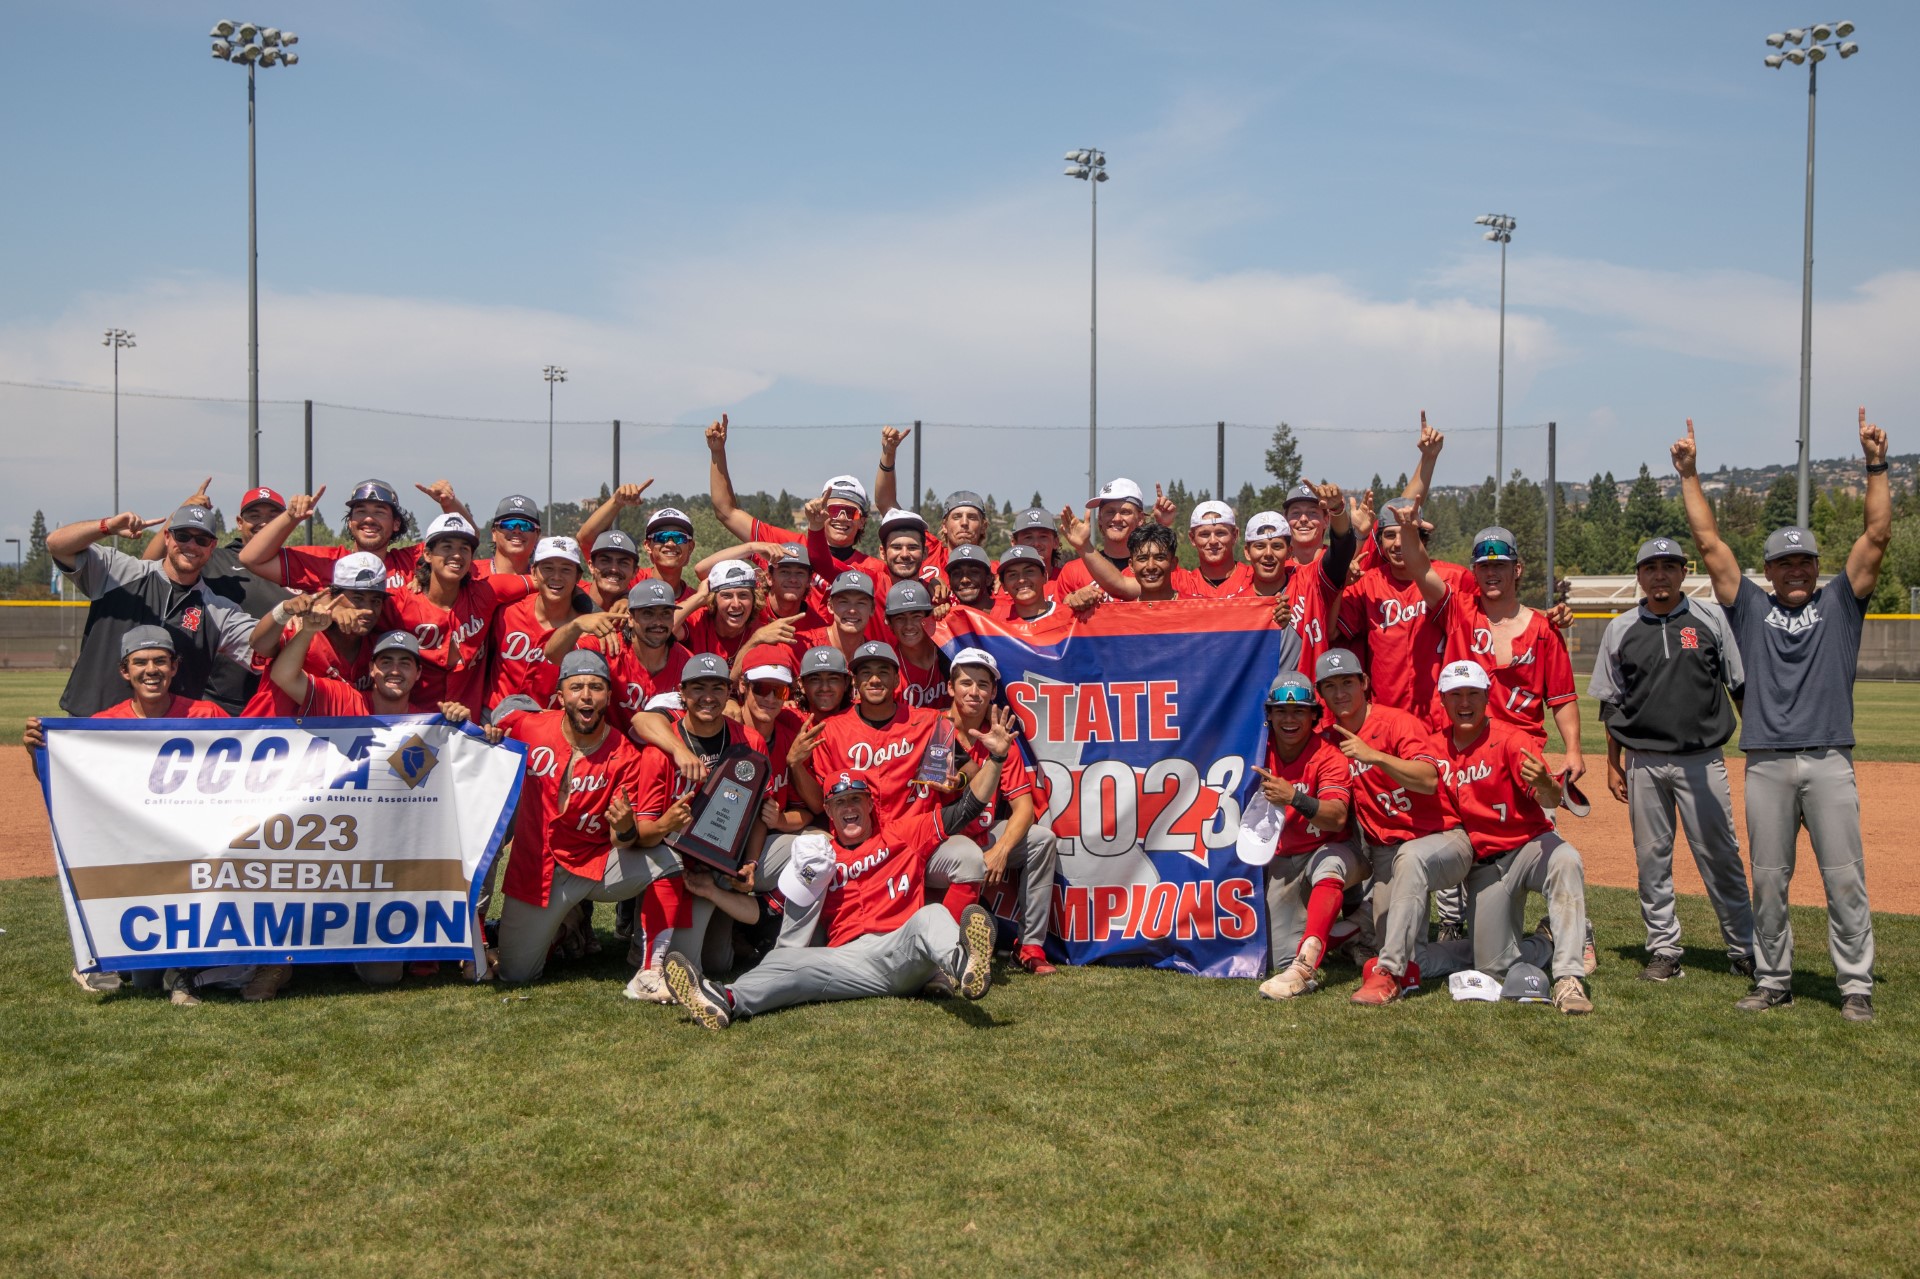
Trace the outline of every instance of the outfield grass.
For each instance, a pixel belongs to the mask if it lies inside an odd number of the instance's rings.
[[[1434,992],[1383,1010],[1350,1007],[1351,970],[1337,969],[1334,989],[1282,1006],[1257,1000],[1252,984],[1099,968],[1004,980],[983,1003],[884,1000],[786,1010],[713,1035],[673,1010],[623,1001],[616,957],[565,966],[524,994],[442,980],[378,993],[310,974],[276,1003],[250,1007],[221,997],[184,1011],[151,994],[88,997],[66,981],[69,953],[51,881],[1,883],[0,1163],[15,1190],[0,1226],[0,1273],[46,1275],[1115,1274],[1831,1274],[1911,1271],[1920,1157],[1911,1132],[1920,1026],[1905,983],[1920,980],[1920,918],[1879,920],[1880,1021],[1863,1028],[1840,1021],[1819,911],[1800,911],[1799,1006],[1756,1017],[1731,1008],[1745,986],[1713,951],[1690,951],[1688,978],[1662,987],[1637,982],[1639,923],[1630,893],[1591,894],[1602,952],[1593,1017],[1564,1018],[1543,1007],[1456,1005]],[[1680,900],[1691,941],[1714,936],[1704,901]]]
[[[59,697],[67,682],[67,672],[42,670],[0,670],[0,744],[18,745],[25,719],[31,716],[59,715]]]

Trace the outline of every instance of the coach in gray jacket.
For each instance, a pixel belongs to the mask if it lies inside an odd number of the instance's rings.
[[[1844,572],[1818,587],[1819,551],[1810,531],[1792,526],[1769,534],[1762,554],[1770,593],[1746,580],[1731,550],[1719,538],[1713,514],[1698,481],[1693,429],[1671,449],[1692,533],[1732,628],[1747,671],[1741,740],[1745,758],[1745,807],[1751,852],[1756,951],[1756,986],[1736,1007],[1755,1012],[1791,1005],[1792,935],[1787,898],[1800,826],[1807,829],[1827,896],[1829,947],[1842,999],[1842,1016],[1851,1021],[1872,1020],[1874,940],[1865,882],[1858,795],[1853,767],[1853,684],[1866,611],[1892,534],[1886,436],[1860,409],[1859,436],[1865,460],[1864,531],[1849,551]]]
[[[1743,677],[1739,651],[1724,613],[1716,603],[1689,600],[1683,590],[1687,562],[1677,542],[1656,537],[1641,544],[1635,568],[1643,596],[1636,609],[1615,618],[1604,632],[1589,688],[1608,736],[1608,785],[1615,798],[1629,805],[1649,958],[1640,978],[1660,982],[1683,976],[1681,930],[1676,916],[1672,869],[1676,811],[1718,919],[1733,972],[1753,977],[1753,920],[1746,874],[1735,830],[1723,747],[1735,728],[1730,697],[1739,698]]]

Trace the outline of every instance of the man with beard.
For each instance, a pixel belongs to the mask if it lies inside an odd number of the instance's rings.
[[[1363,982],[1351,1001],[1365,1006],[1392,1002],[1421,982],[1429,892],[1463,882],[1474,861],[1471,843],[1441,790],[1441,752],[1423,722],[1405,711],[1371,700],[1369,681],[1354,653],[1337,647],[1322,655],[1315,666],[1316,687],[1331,717],[1331,738],[1348,761],[1353,811],[1373,880],[1373,916],[1378,955],[1362,965]],[[1428,962],[1425,966],[1436,976],[1442,966]]]
[[[956,801],[941,809],[920,809],[893,825],[879,821],[864,777],[836,776],[826,799],[831,836],[807,836],[781,877],[781,890],[791,904],[818,907],[826,945],[778,947],[729,989],[707,979],[696,959],[677,951],[668,956],[665,976],[675,999],[704,1027],[724,1030],[736,1016],[754,1015],[799,1003],[915,993],[927,988],[956,989],[968,999],[984,997],[991,985],[994,926],[990,914],[975,902],[956,919],[940,906],[923,905],[931,856],[990,805],[1011,746],[1008,717],[1002,710],[981,740],[988,759]]]
[[[358,551],[334,561],[331,591],[331,627],[311,634],[301,668],[308,673],[344,683],[364,693],[371,684],[371,640],[387,599],[386,568],[378,556]],[[299,628],[298,616],[309,606],[296,606],[294,600],[312,598],[300,595],[276,606],[255,625],[250,643],[259,659],[269,665]],[[249,718],[285,714],[274,708],[282,701],[271,678],[264,679],[242,713]]]
[[[144,520],[132,512],[67,525],[49,533],[45,544],[53,562],[91,602],[79,650],[59,705],[70,715],[84,718],[124,699],[125,685],[119,671],[121,638],[136,625],[163,626],[172,639],[177,660],[173,690],[196,701],[206,696],[216,659],[251,665],[253,620],[235,604],[216,595],[201,578],[216,543],[212,510],[204,506],[185,506],[167,517]],[[157,561],[142,560],[97,543],[108,537],[131,538],[156,525],[165,525],[165,555]]]
[[[656,740],[657,717],[643,712],[649,700],[662,693],[678,690],[682,669],[693,654],[672,639],[674,604],[671,586],[657,579],[644,579],[626,595],[627,613],[597,613],[578,616],[556,629],[544,647],[547,663],[558,663],[568,651],[598,652],[608,664],[613,691],[606,715],[617,731],[633,737],[637,724],[649,731],[634,737],[635,743],[668,746]]]
[[[1044,947],[1051,915],[1058,845],[1051,828],[1039,823],[1036,780],[1017,749],[1004,760],[994,802],[956,834],[972,839],[982,850],[988,886],[1013,877],[1021,878],[1019,964],[1033,975],[1052,975],[1057,970],[1046,958]],[[951,706],[947,713],[956,730],[956,745],[974,768],[986,768],[992,761],[983,737],[993,728],[994,701],[1001,678],[996,660],[982,648],[964,648],[955,655],[950,675]],[[1005,805],[1006,817],[996,818],[1000,806]]]
[[[894,581],[888,590],[885,621],[894,639],[895,650],[900,658],[902,682],[900,695],[909,706],[942,709],[949,703],[948,682],[943,670],[944,660],[928,631],[933,619],[933,600],[926,587],[917,581]]]
[[[323,485],[313,495],[299,494],[242,548],[239,562],[252,573],[296,591],[309,592],[325,588],[331,577],[331,561],[358,551],[380,556],[387,567],[389,590],[401,590],[414,581],[422,545],[394,547],[394,541],[413,527],[412,516],[401,506],[398,492],[387,482],[371,478],[356,485],[348,501],[345,528],[353,540],[352,545],[284,547],[294,530],[309,517],[327,487]],[[445,479],[428,486],[416,485],[417,489],[434,500],[444,514],[458,515],[472,527],[472,517]],[[475,574],[485,577],[490,569]]]
[[[582,902],[642,899],[641,912],[656,940],[665,940],[675,915],[689,913],[678,857],[663,848],[640,849],[632,797],[639,792],[641,752],[606,719],[613,683],[602,655],[578,650],[560,658],[558,674],[559,711],[511,710],[500,718],[506,734],[528,745],[526,775],[521,791],[499,925],[498,976],[509,983],[538,979],[554,942],[569,914]]]
[[[1829,945],[1847,1021],[1872,1020],[1874,938],[1865,882],[1858,795],[1853,766],[1853,685],[1864,620],[1893,533],[1887,437],[1860,408],[1857,430],[1866,468],[1862,533],[1849,550],[1843,571],[1819,586],[1820,551],[1810,530],[1788,527],[1770,533],[1763,548],[1763,568],[1771,591],[1763,591],[1743,576],[1733,551],[1720,538],[1712,510],[1699,483],[1694,428],[1671,449],[1693,537],[1737,640],[1747,672],[1740,743],[1745,756],[1745,804],[1753,879],[1756,985],[1735,1007],[1756,1013],[1791,1005],[1793,935],[1788,905],[1799,828],[1807,829],[1827,899]]]
[[[625,532],[614,529],[597,534],[590,545],[589,574],[586,584],[588,596],[599,611],[613,610],[633,587],[638,577],[638,550],[633,541]]]

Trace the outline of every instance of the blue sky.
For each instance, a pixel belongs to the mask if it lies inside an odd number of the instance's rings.
[[[1691,414],[1708,463],[1789,461],[1796,424],[1806,71],[1763,68],[1767,25],[1820,17],[1736,5],[1553,7],[1050,4],[959,6],[408,5],[329,3],[226,10],[153,3],[12,9],[0,62],[1,155],[14,197],[0,213],[0,379],[99,387],[111,379],[101,328],[135,329],[122,386],[179,395],[245,396],[245,73],[208,57],[204,32],[220,15],[298,30],[302,65],[261,73],[262,395],[490,418],[543,418],[546,362],[569,367],[561,419],[693,424],[725,409],[743,426],[901,421],[1074,427],[1086,421],[1087,190],[1059,173],[1065,148],[1104,146],[1115,178],[1101,188],[1101,423],[1294,422],[1310,471],[1346,482],[1405,469],[1421,407],[1454,435],[1442,480],[1489,474],[1493,420],[1498,253],[1471,223],[1483,211],[1519,218],[1509,263],[1507,422],[1559,421],[1563,478],[1654,462]],[[1896,68],[1920,35],[1916,11],[1882,3],[1851,7],[1863,56],[1828,63],[1822,80],[1814,392],[1816,456],[1851,452],[1852,406],[1864,401],[1905,452],[1920,399],[1912,358],[1920,312],[1920,181],[1911,134],[1920,82]],[[387,418],[323,411],[320,480],[450,478],[477,499],[545,488],[544,428]],[[102,397],[0,386],[0,524],[15,535],[38,504],[56,521],[104,512],[111,404]],[[160,510],[213,470],[218,495],[244,478],[243,408],[131,397],[122,401],[124,503]],[[1086,491],[1084,434],[927,428],[928,483],[1064,501]],[[840,468],[871,473],[873,431],[740,432],[739,483],[798,490]],[[1102,439],[1102,472],[1211,483],[1211,431],[1112,431]],[[705,484],[697,431],[630,429],[626,467],[680,490]],[[605,475],[606,429],[562,425],[559,490],[586,491]],[[298,409],[263,411],[265,480],[297,489]],[[1259,471],[1261,436],[1230,432],[1229,484]],[[1513,431],[1507,462],[1540,473],[1539,433]]]

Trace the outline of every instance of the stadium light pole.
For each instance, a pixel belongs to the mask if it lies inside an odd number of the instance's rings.
[[[1069,162],[1063,175],[1089,182],[1091,198],[1090,323],[1089,404],[1089,497],[1097,495],[1100,485],[1097,462],[1097,194],[1099,184],[1109,179],[1104,153],[1096,149],[1080,149],[1066,153],[1064,158]]]
[[[22,539],[18,538],[6,538],[6,542],[15,546],[16,550],[16,577],[23,573],[23,562]]]
[[[1817,23],[1805,28],[1767,35],[1764,42],[1775,51],[1764,56],[1765,66],[1780,70],[1785,64],[1806,65],[1809,71],[1804,226],[1802,320],[1797,491],[1797,523],[1805,528],[1810,520],[1810,397],[1815,147],[1815,124],[1817,93],[1817,67],[1833,49],[1843,60],[1860,51],[1857,43],[1845,39],[1856,29],[1850,20],[1833,23]]]
[[[120,511],[119,455],[119,367],[121,350],[137,347],[133,333],[122,329],[111,328],[105,331],[103,344],[113,348],[114,383],[113,408],[112,486],[113,494],[112,508],[116,513]]]
[[[566,370],[550,364],[543,369],[543,376],[549,387],[549,434],[547,498],[544,529],[553,529],[554,432],[554,384],[567,381]]]
[[[1496,427],[1496,451],[1494,505],[1494,516],[1498,520],[1504,483],[1504,316],[1507,246],[1518,223],[1511,216],[1488,214],[1476,218],[1474,223],[1490,228],[1482,235],[1485,240],[1499,243],[1501,252]]]
[[[299,41],[296,34],[248,22],[239,24],[223,19],[213,26],[211,52],[214,59],[246,66],[248,93],[248,236],[249,358],[248,487],[259,485],[259,367],[255,129],[256,67],[297,66],[300,56],[290,48]]]

